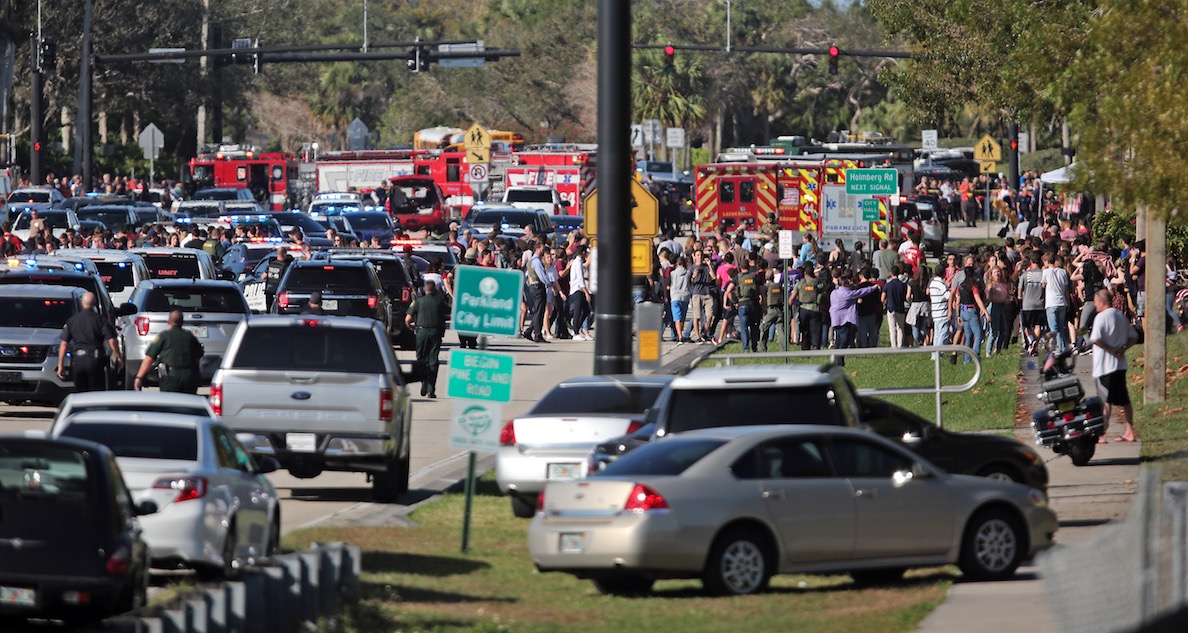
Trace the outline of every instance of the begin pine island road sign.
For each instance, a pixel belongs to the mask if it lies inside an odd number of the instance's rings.
[[[512,383],[515,360],[512,354],[483,351],[474,351],[455,349],[450,352],[447,393],[450,397],[497,402],[510,402],[512,398]]]
[[[522,271],[508,269],[498,269],[463,265],[455,267],[455,299],[452,312],[452,328],[458,332],[475,335],[488,335],[514,337],[518,335],[518,321],[524,278]]]
[[[845,169],[846,181],[846,195],[889,195],[898,193],[898,172],[894,169]]]

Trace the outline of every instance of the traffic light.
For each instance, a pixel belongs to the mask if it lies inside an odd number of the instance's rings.
[[[415,73],[420,72],[424,72],[428,70],[429,61],[428,56],[428,51],[419,45],[413,48],[413,57],[406,61],[406,66],[410,71]]]
[[[669,73],[673,73],[675,70],[674,62],[675,52],[675,47],[669,43],[664,49],[664,72]]]
[[[1018,142],[1016,139],[1012,139],[1009,143],[1010,149],[1012,152],[1016,152],[1018,149]]]
[[[829,75],[838,75],[838,59],[840,54],[840,50],[835,44],[829,47]]]
[[[38,69],[42,71],[53,68],[56,64],[56,44],[52,41],[42,39],[39,50],[39,64]]]
[[[253,53],[253,72],[256,74],[260,74],[262,67],[261,55],[258,53]],[[260,42],[257,37],[254,43],[254,48],[260,48]]]

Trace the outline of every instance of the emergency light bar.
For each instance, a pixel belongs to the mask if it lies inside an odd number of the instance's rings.
[[[393,239],[390,243],[394,246],[422,246],[424,242],[419,239]]]

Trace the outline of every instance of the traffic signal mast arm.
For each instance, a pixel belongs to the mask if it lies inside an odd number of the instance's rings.
[[[728,50],[723,46],[710,45],[662,44],[633,44],[634,49],[666,49],[670,47],[675,50],[684,50],[714,52],[764,53],[830,55],[830,47],[822,48],[794,48],[733,46]],[[867,57],[912,58],[912,53],[905,51],[845,49],[839,47],[838,54],[842,56]]]

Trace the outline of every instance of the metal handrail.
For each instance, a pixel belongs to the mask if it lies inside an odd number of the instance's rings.
[[[858,395],[900,395],[935,394],[936,420],[937,426],[943,428],[942,403],[942,393],[961,393],[971,390],[980,380],[982,369],[980,359],[974,350],[964,345],[945,344],[940,345],[905,348],[855,348],[836,350],[810,350],[740,354],[708,355],[697,358],[690,364],[689,370],[708,362],[720,363],[726,366],[736,366],[735,360],[749,360],[851,356],[883,356],[934,353],[934,382],[933,386],[907,387],[889,387],[857,389]],[[973,358],[974,374],[970,380],[960,385],[941,385],[941,356],[951,353],[964,354]]]

